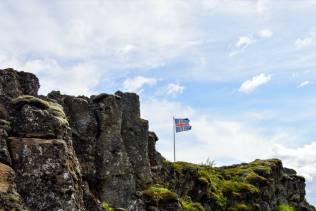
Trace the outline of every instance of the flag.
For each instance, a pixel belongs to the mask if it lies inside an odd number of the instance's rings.
[[[191,121],[187,118],[174,118],[175,130],[177,133],[180,132],[184,131],[191,130],[192,127],[191,127],[189,123]]]

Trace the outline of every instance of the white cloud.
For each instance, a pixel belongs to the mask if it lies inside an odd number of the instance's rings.
[[[182,86],[178,83],[171,83],[167,85],[167,93],[168,95],[172,95],[181,94],[183,92],[184,88],[184,86]]]
[[[22,61],[14,57],[6,57],[0,55],[0,63],[2,68],[9,67],[29,72],[36,74],[40,81],[40,87],[39,94],[46,94],[53,90],[60,90],[62,93],[76,95],[90,95],[94,93],[94,89],[99,83],[101,77],[105,72],[100,72],[96,67],[96,65],[90,62],[81,63],[77,63],[67,66],[63,66],[53,59],[38,59]]]
[[[247,36],[242,36],[240,37],[239,37],[237,42],[235,43],[234,48],[230,51],[229,56],[230,57],[236,56],[237,55],[242,52],[248,47],[255,42],[255,41],[256,40],[251,37]]]
[[[314,38],[313,36],[309,36],[305,38],[300,38],[296,39],[295,44],[296,48],[300,49],[308,47],[313,43]]]
[[[240,48],[246,48],[253,43],[254,43],[255,40],[253,38],[246,36],[243,36],[239,37],[239,38],[237,42],[236,41],[235,47]]]
[[[259,30],[258,35],[263,38],[268,38],[272,37],[273,33],[270,29],[264,29],[260,31]]]
[[[152,86],[156,84],[158,80],[159,79],[154,78],[139,76],[136,77],[127,79],[123,82],[123,89],[124,91],[133,92],[139,93],[143,91],[143,89],[142,88],[147,85],[150,86]]]
[[[285,166],[296,169],[299,174],[303,176],[309,181],[313,181],[316,177],[316,164],[315,166],[316,160],[315,152],[316,150],[316,142],[312,142],[311,144],[308,144],[298,148],[288,148],[284,146],[276,145],[274,149],[274,155],[283,160]]]
[[[124,56],[129,54],[133,52],[134,51],[136,51],[136,47],[133,45],[127,44],[129,45],[127,45],[123,47],[118,49],[118,55]]]
[[[300,83],[298,87],[299,88],[306,86],[310,84],[310,81],[304,81]]]
[[[256,2],[256,11],[258,15],[262,15],[261,16],[266,14],[268,10],[267,4],[268,2],[268,0],[259,0],[257,1]]]
[[[263,73],[262,73],[258,75],[253,77],[253,78],[242,83],[242,84],[239,89],[239,92],[247,93],[251,93],[252,92],[259,87],[267,83],[271,80],[271,76]]]

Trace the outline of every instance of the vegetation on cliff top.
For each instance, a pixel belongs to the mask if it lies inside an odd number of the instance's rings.
[[[218,168],[211,165],[200,165],[184,162],[167,163],[167,165],[173,175],[183,175],[190,174],[197,179],[195,185],[199,184],[207,188],[206,192],[208,200],[212,200],[217,208],[229,210],[250,210],[254,209],[253,205],[248,203],[247,198],[259,195],[261,185],[266,185],[272,182],[270,178],[271,178],[272,169],[282,165],[280,160],[275,159],[269,160],[256,160],[250,163]],[[174,191],[177,192],[174,181],[170,180],[165,182],[165,186]],[[188,207],[186,203],[182,201],[182,207]],[[181,178],[177,178],[177,180],[181,180]],[[180,197],[185,197],[180,194]],[[194,199],[193,194],[192,197]]]
[[[142,192],[142,195],[149,198],[157,203],[161,202],[159,201],[164,201],[173,200],[178,201],[181,206],[183,210],[188,211],[205,211],[205,208],[198,202],[192,202],[190,198],[186,197],[182,198],[179,198],[177,194],[170,190],[166,188],[159,185],[152,185],[154,186],[150,186],[149,188]]]

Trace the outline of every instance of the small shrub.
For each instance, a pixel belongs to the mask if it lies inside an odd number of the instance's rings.
[[[213,168],[215,165],[215,161],[210,159],[211,158],[207,158],[206,161],[201,163],[200,165],[205,166],[207,166]]]

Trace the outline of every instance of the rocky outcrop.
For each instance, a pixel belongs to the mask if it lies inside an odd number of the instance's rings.
[[[17,189],[23,198],[26,204],[31,208],[35,210],[56,210],[60,209],[67,210],[84,210],[81,185],[80,170],[73,153],[69,148],[64,140],[55,139],[43,140],[45,139],[27,138],[17,138],[11,137],[9,140],[9,146],[11,151],[13,166],[17,176],[15,182],[17,185]]]
[[[38,96],[39,82],[35,75],[10,69],[0,70],[0,210],[111,210],[110,206],[118,210],[129,210],[133,211],[154,210],[275,210],[281,205],[291,206],[296,209],[311,211],[316,210],[305,201],[305,180],[292,170],[284,168],[279,160],[257,161],[247,164],[218,168],[207,165],[198,165],[180,162],[172,163],[164,159],[156,149],[157,136],[148,130],[148,122],[140,117],[139,97],[133,93],[117,92],[113,95],[105,93],[89,97],[64,95],[57,91],[53,91],[46,96]]]
[[[11,68],[7,68],[9,69],[4,69],[0,71],[0,95],[8,97],[13,98],[17,97],[21,95],[31,95],[36,96],[39,88],[40,87],[38,78],[33,74],[24,72],[20,72],[16,71]]]
[[[1,163],[10,165],[15,172],[11,179],[16,195],[21,197],[15,198],[18,204],[26,204],[27,209],[34,210],[85,210],[83,199],[82,179],[80,166],[73,148],[72,143],[71,129],[62,106],[51,100],[45,97],[38,97],[37,92],[39,88],[39,82],[35,75],[29,73],[19,72],[10,69],[0,70],[0,93],[1,123],[0,134],[1,140],[0,155]],[[3,206],[8,210],[8,205]]]
[[[150,169],[150,163],[148,155],[148,121],[144,120],[140,118],[140,110],[139,97],[134,93],[128,93],[116,92],[116,96],[117,95],[121,97],[120,101],[120,105],[122,112],[122,129],[121,131],[127,153],[130,158],[131,163],[135,174],[136,180],[137,189],[142,189],[152,182],[152,177]]]
[[[258,160],[248,163],[237,165],[217,168],[207,165],[197,165],[183,162],[169,163],[165,163],[165,170],[161,171],[160,180],[158,183],[162,184],[170,190],[177,193],[180,201],[188,197],[193,202],[201,204],[207,210],[248,210],[269,211],[278,210],[278,206],[284,204],[292,207],[296,210],[316,210],[305,201],[305,179],[297,175],[295,171],[283,167],[281,161],[277,159],[270,160]]]

